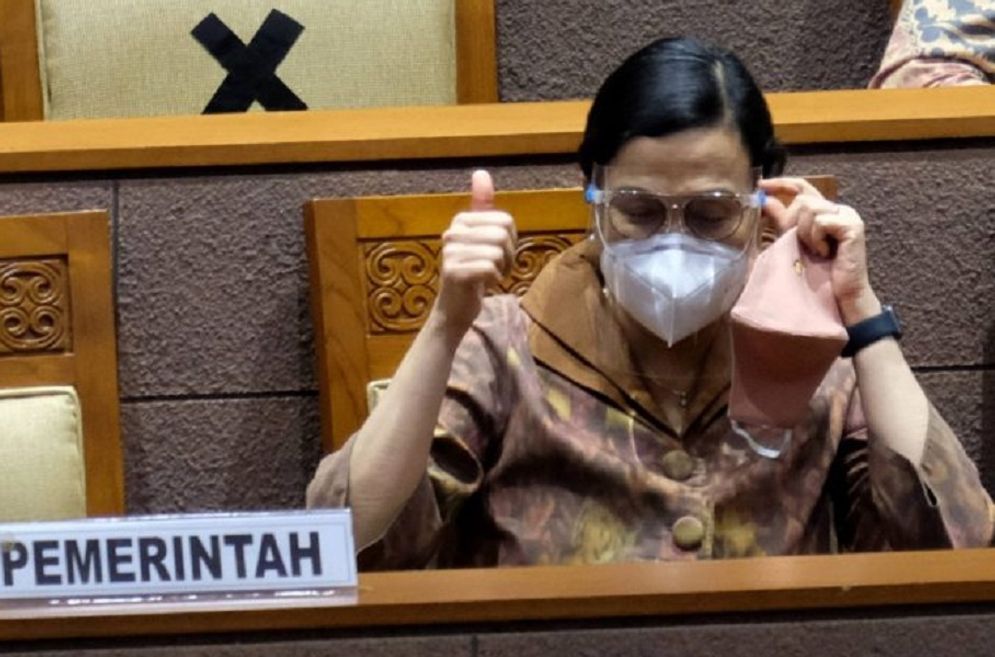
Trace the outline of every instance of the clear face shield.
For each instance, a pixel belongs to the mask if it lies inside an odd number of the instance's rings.
[[[741,253],[754,243],[756,220],[763,203],[763,192],[756,189],[761,173],[759,168],[751,170],[750,179],[732,189],[714,189],[682,195],[673,195],[657,191],[653,174],[629,168],[599,165],[595,164],[592,171],[592,179],[586,191],[586,200],[594,207],[596,233],[606,247],[624,242],[638,242],[665,233],[681,233],[704,241],[717,243]]]
[[[710,189],[688,194],[672,195],[659,190],[657,175],[632,169],[595,165],[585,198],[594,208],[594,231],[602,246],[601,267],[608,295],[636,321],[671,347],[716,320],[729,310],[742,290],[748,272],[750,252],[756,245],[763,192],[755,190],[760,170],[751,171],[751,178],[731,188]]]

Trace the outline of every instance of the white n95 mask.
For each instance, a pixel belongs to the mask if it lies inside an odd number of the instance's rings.
[[[718,319],[731,308],[742,291],[749,271],[747,252],[715,241],[706,240],[682,233],[661,233],[643,239],[618,241],[603,246],[600,263],[607,290],[616,303],[644,327],[671,346]]]

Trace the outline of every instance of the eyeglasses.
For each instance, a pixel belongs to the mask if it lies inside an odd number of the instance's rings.
[[[686,231],[699,238],[715,241],[725,241],[734,236],[742,223],[748,209],[763,206],[763,192],[741,193],[718,191],[689,195],[664,195],[636,189],[601,190],[592,185],[586,191],[586,200],[602,210],[598,213],[599,229],[608,243],[622,239],[643,239],[651,236],[668,226],[671,219],[676,215]]]

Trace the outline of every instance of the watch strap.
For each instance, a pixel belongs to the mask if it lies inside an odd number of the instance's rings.
[[[883,305],[881,313],[861,321],[847,328],[848,341],[841,354],[844,357],[852,357],[862,349],[886,337],[893,337],[897,340],[901,338],[902,330],[894,309],[889,305]]]

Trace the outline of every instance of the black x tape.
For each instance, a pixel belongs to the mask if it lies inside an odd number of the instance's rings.
[[[247,47],[213,12],[205,18],[191,31],[193,36],[220,64],[229,73],[204,109],[203,114],[247,111],[256,99],[267,111],[294,110],[307,110],[307,105],[274,73],[305,28],[289,16],[273,8]]]

